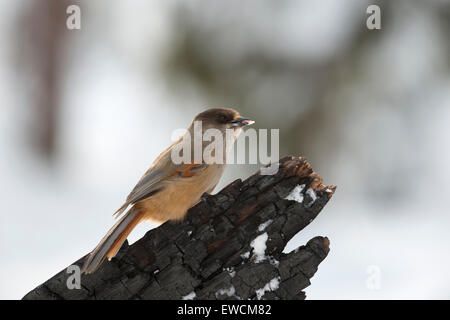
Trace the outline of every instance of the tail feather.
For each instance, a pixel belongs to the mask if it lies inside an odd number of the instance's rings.
[[[117,210],[113,214],[114,217],[117,218],[122,214],[129,205],[129,204],[130,203],[126,202]]]
[[[110,259],[115,256],[117,252],[130,233],[142,219],[143,212],[136,209],[132,208],[110,229],[97,246],[89,255],[82,268],[82,272],[87,274],[95,271],[106,258]]]

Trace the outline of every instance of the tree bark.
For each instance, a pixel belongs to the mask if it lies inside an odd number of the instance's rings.
[[[65,269],[23,297],[28,300],[47,299],[242,299],[305,299],[303,289],[310,285],[310,280],[329,251],[329,240],[325,237],[315,237],[306,244],[289,253],[282,252],[289,240],[311,222],[324,207],[335,191],[335,186],[324,186],[319,175],[314,172],[304,158],[285,157],[279,161],[279,171],[274,175],[261,175],[259,171],[244,181],[238,179],[215,195],[204,195],[199,203],[190,210],[183,222],[167,222],[149,232],[141,239],[130,246],[125,242],[117,256],[110,261],[105,261],[97,271],[88,275],[80,275],[81,289],[69,289],[67,284],[74,276]],[[86,256],[73,263],[81,267]]]

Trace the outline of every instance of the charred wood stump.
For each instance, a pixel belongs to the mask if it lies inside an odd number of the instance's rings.
[[[24,299],[183,299],[305,299],[304,288],[310,285],[310,280],[329,251],[329,240],[325,237],[316,237],[289,253],[283,253],[286,243],[313,220],[326,204],[335,191],[335,186],[324,186],[319,175],[314,172],[304,158],[285,157],[279,161],[279,171],[273,175],[261,175],[259,171],[244,181],[236,180],[215,195],[204,195],[199,203],[190,210],[183,222],[167,222],[152,230],[132,245],[125,242],[117,256],[110,261],[105,261],[97,271],[88,275],[81,275],[79,289],[69,289],[73,267],[62,271],[27,294]],[[81,267],[87,255],[73,264]]]

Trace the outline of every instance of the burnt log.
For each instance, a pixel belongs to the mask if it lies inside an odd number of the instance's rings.
[[[238,179],[214,195],[204,195],[199,203],[189,210],[185,219],[180,222],[167,222],[146,233],[144,237],[131,245],[125,242],[116,257],[109,261],[105,261],[97,271],[88,275],[80,275],[78,288],[67,284],[76,276],[77,267],[64,270],[30,292],[23,299],[29,300],[52,299],[286,299],[305,299],[304,290],[329,252],[329,240],[325,237],[316,237],[289,253],[283,253],[286,243],[314,219],[334,194],[335,186],[324,186],[319,175],[314,172],[304,158],[285,157],[279,161],[279,171],[273,175],[261,175],[259,171],[244,181]],[[72,264],[81,267],[87,255]]]

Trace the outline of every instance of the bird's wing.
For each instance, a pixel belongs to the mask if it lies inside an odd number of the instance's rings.
[[[182,178],[186,178],[194,176],[197,173],[205,169],[208,165],[204,164],[175,164],[171,161],[167,161],[165,166],[151,167],[139,181],[129,194],[124,204],[113,214],[117,217],[121,215],[129,205],[131,205],[143,200],[163,190],[166,182]]]

